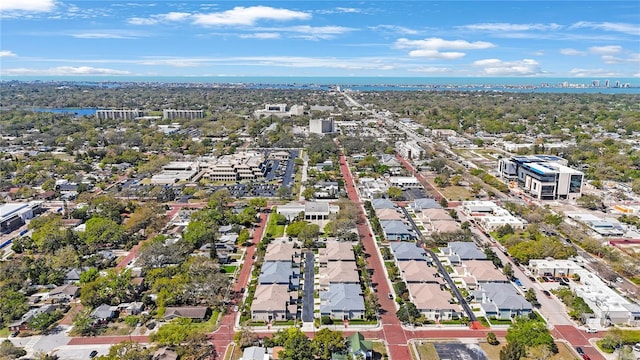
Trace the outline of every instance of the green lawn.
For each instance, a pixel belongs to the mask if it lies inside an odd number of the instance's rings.
[[[232,265],[226,265],[222,267],[227,274],[232,274],[236,271],[237,267],[238,266]]]
[[[436,360],[440,359],[437,353],[433,344],[434,343],[428,342],[422,342],[418,341],[415,346],[417,350],[418,354],[418,359],[421,359]]]
[[[269,216],[269,220],[268,220],[266,228],[266,232],[271,234],[274,238],[276,238],[284,236],[285,225],[278,225],[276,222],[276,217],[274,216]],[[276,208],[274,207],[272,213],[275,213]]]

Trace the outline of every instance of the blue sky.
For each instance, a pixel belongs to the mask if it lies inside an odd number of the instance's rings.
[[[446,1],[276,1],[262,2],[220,1],[215,2],[197,1],[0,0],[0,76],[7,78],[30,76],[118,75],[124,76],[383,76],[438,77],[565,77],[569,78],[640,77],[640,1]]]

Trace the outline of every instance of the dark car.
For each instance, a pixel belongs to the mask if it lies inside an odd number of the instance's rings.
[[[98,352],[96,350],[92,350],[94,351],[91,351],[89,355],[90,357],[91,358],[95,358],[93,357],[97,356]]]
[[[582,348],[580,347],[576,347],[576,350],[579,355],[584,355],[584,352]]]
[[[589,356],[585,354],[582,355],[583,360],[591,360]]]
[[[11,337],[17,337],[19,335],[19,331],[15,331],[11,333]]]
[[[551,293],[549,291],[545,290],[543,290],[543,294],[548,297],[551,297]]]

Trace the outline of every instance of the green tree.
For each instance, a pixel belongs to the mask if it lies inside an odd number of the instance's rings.
[[[499,354],[500,360],[519,360],[523,358],[526,354],[526,347],[522,344],[518,342],[511,342],[511,341],[506,344],[506,346],[501,349]]]
[[[4,339],[0,345],[0,359],[17,359],[26,355],[27,351],[20,347],[16,347],[9,339]]]
[[[298,237],[302,242],[303,240],[304,247],[308,248],[312,247],[314,242],[317,238],[320,232],[318,224],[306,224],[299,232]]]
[[[346,344],[342,332],[338,331],[334,331],[327,328],[323,328],[316,333],[312,341],[314,352],[320,359],[327,360],[331,359],[332,354],[341,352],[346,350]]]
[[[82,238],[87,245],[102,246],[114,246],[123,243],[126,238],[123,226],[108,218],[102,217],[93,217],[87,221],[85,230],[82,234]]]
[[[499,343],[499,342],[494,332],[488,332],[486,337],[487,341],[490,345],[498,345]]]
[[[309,339],[298,327],[293,327],[286,330],[286,337],[283,344],[284,348],[278,355],[280,359],[287,360],[304,360],[313,359],[314,355],[314,348],[311,341]]]
[[[26,296],[19,292],[10,288],[4,287],[0,289],[0,319],[5,326],[14,320],[19,318],[28,311],[28,305]]]
[[[315,198],[315,188],[311,186],[307,186],[309,187],[305,187],[304,192],[303,190],[302,195],[305,199],[306,200],[311,200]]]
[[[536,307],[540,305],[536,294],[534,289],[532,287],[525,292],[525,299],[529,302],[534,306]]]
[[[74,323],[73,332],[82,336],[88,336],[96,334],[97,330],[93,325],[93,320],[90,316],[90,309],[86,309],[74,315]]]
[[[523,345],[527,349],[529,348],[543,345],[548,347],[552,352],[557,353],[558,350],[551,335],[544,322],[537,319],[533,320],[526,317],[517,317],[507,331],[506,340],[507,338],[508,343],[517,343]]]
[[[42,313],[35,316],[29,323],[29,327],[34,330],[38,331],[43,332],[49,329],[51,325],[52,325],[57,321],[61,319],[63,315],[60,311],[57,310],[49,313]]]
[[[402,189],[398,187],[391,186],[388,190],[388,195],[390,199],[396,200],[401,199],[403,195]]]
[[[503,268],[503,272],[505,276],[509,279],[512,279],[514,275],[514,272],[511,263],[506,263]]]
[[[142,345],[136,342],[130,341],[125,341],[118,344],[112,345],[109,350],[108,354],[97,357],[96,359],[101,360],[151,360],[153,355],[152,349]]]

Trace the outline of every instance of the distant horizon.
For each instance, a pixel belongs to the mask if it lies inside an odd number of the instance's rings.
[[[160,76],[133,76],[98,75],[88,76],[77,75],[75,76],[0,76],[0,82],[4,83],[12,81],[27,82],[59,82],[80,83],[85,82],[108,83],[176,83],[195,84],[200,83],[223,84],[269,84],[280,85],[285,84],[308,85],[364,85],[429,86],[450,85],[461,86],[465,85],[486,86],[539,86],[560,87],[565,83],[569,85],[583,86],[593,88],[615,88],[627,86],[631,88],[640,88],[640,78],[630,77],[595,77],[591,78],[579,77],[536,77],[462,76],[334,76],[330,75],[318,76],[298,76],[294,75],[280,76],[221,75],[190,75],[176,76],[172,75]],[[604,86],[608,80],[610,86]],[[619,86],[615,86],[617,82]]]

